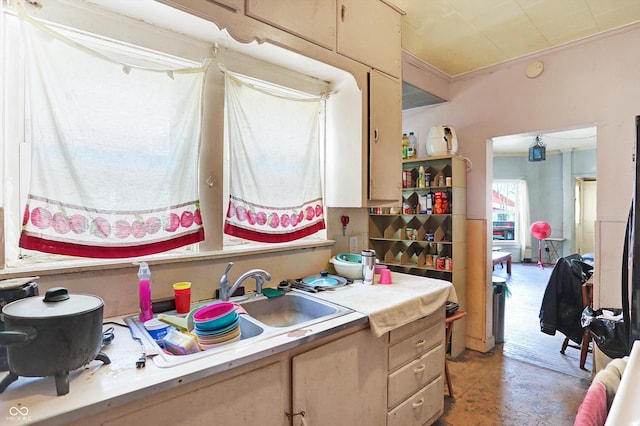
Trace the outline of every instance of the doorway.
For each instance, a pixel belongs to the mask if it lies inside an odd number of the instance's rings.
[[[591,178],[576,178],[575,191],[575,237],[574,252],[582,255],[594,252],[595,236],[596,204],[597,199],[596,194],[596,180]]]
[[[497,180],[521,180],[527,182],[530,219],[522,223],[522,228],[528,236],[531,223],[541,220],[549,223],[552,229],[551,237],[558,240],[558,255],[563,257],[576,252],[582,254],[594,252],[594,226],[596,218],[596,127],[554,132],[539,132],[492,138],[492,176],[487,176],[489,192],[493,198],[493,183]],[[549,336],[540,331],[538,314],[541,306],[542,297],[553,267],[546,252],[542,252],[543,269],[537,266],[538,250],[532,250],[531,244],[511,242],[493,240],[494,249],[504,245],[503,250],[513,252],[513,274],[509,275],[499,267],[495,268],[494,275],[506,278],[512,294],[506,301],[503,350],[505,355],[552,369],[561,368],[578,376],[583,376],[573,352],[567,349],[567,355],[560,354],[560,348],[564,335]],[[546,149],[544,160],[533,161],[529,159],[529,147],[541,143]],[[523,256],[515,256],[519,249]],[[496,229],[490,228],[492,236]]]

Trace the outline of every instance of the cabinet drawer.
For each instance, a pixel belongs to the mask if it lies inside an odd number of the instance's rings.
[[[390,331],[389,344],[392,345],[413,335],[427,328],[436,323],[440,323],[443,328],[444,326],[445,310],[443,305],[443,307],[430,315],[419,319],[397,329]]]
[[[388,380],[388,408],[391,408],[416,391],[430,382],[435,378],[442,375],[444,367],[444,345],[438,345],[418,359],[390,374]]]
[[[430,419],[435,420],[438,416],[442,414],[444,406],[443,388],[444,378],[441,376],[426,386],[409,398],[396,408],[388,412],[387,417],[387,426],[399,426],[422,425],[429,421]]]
[[[442,345],[445,337],[444,322],[438,322],[430,327],[392,346],[389,349],[388,370],[392,371],[438,345]]]

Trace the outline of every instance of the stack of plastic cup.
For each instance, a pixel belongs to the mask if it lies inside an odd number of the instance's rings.
[[[191,297],[191,282],[180,282],[173,284],[174,295],[176,308],[177,313],[190,313]]]

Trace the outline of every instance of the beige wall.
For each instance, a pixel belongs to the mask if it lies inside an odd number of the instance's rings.
[[[449,103],[437,106],[420,108],[403,112],[403,131],[413,129],[425,138],[428,130],[433,125],[446,123],[455,127],[459,141],[459,153],[471,159],[473,168],[469,175],[467,191],[469,219],[488,219],[489,215],[487,176],[491,176],[491,150],[487,150],[486,141],[491,137],[531,132],[557,130],[595,124],[598,132],[597,159],[598,198],[596,232],[596,283],[602,286],[596,296],[596,303],[609,307],[620,306],[620,272],[624,225],[631,199],[634,179],[632,155],[635,139],[635,116],[640,113],[640,52],[637,48],[637,42],[640,38],[640,26],[612,33],[607,36],[541,55],[535,58],[544,62],[545,72],[535,80],[525,77],[526,66],[534,57],[510,63],[466,77],[457,78],[451,82]]]

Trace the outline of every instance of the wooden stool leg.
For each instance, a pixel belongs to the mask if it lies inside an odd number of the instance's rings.
[[[450,343],[453,330],[453,322],[452,322],[446,326],[445,339],[445,374],[449,395],[452,398],[454,398],[453,390],[448,367],[448,362],[446,356],[446,348]]]
[[[445,376],[446,378],[449,395],[452,398],[454,398],[454,396],[451,381],[448,367],[448,363],[445,357]]]
[[[591,340],[591,336],[588,331],[585,331],[582,342],[581,346],[580,363],[580,367],[581,369],[585,369],[585,365],[587,356],[589,349],[589,344]]]

